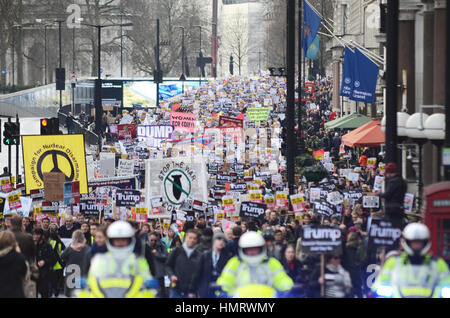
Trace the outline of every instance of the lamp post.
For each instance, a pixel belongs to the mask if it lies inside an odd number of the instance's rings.
[[[119,12],[121,13],[114,13],[110,15],[113,16],[120,16],[120,43],[121,41],[120,48],[120,75],[122,79],[123,77],[123,25],[123,18],[124,16],[129,17],[133,17],[133,15],[129,13]]]
[[[184,95],[184,82],[186,79],[184,74],[185,70],[185,27],[181,26],[176,26],[176,28],[180,28],[182,31],[182,64],[182,74],[180,78],[180,79],[182,82],[182,92]]]
[[[83,25],[96,28],[98,33],[98,67],[97,78],[95,82],[95,95],[94,99],[95,109],[95,131],[98,136],[98,143],[101,151],[101,140],[103,132],[102,125],[102,118],[103,114],[102,103],[102,91],[101,68],[101,32],[102,28],[117,26],[132,26],[132,23],[125,24],[121,24],[99,25],[83,24]]]
[[[200,31],[200,49],[199,56],[202,57],[202,26],[200,25],[194,25],[194,27],[198,27]],[[202,72],[200,67],[200,80],[199,82],[201,86],[202,80]]]

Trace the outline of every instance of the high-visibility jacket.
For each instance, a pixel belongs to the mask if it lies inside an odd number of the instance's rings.
[[[285,272],[283,267],[279,261],[272,257],[265,260],[256,266],[250,266],[246,263],[242,261],[236,256],[229,260],[224,268],[220,277],[218,278],[217,283],[228,295],[233,295],[237,289],[246,286],[255,285],[263,285],[279,291],[289,291],[293,286],[293,281]],[[259,295],[255,290],[255,295]]]
[[[137,258],[133,252],[125,259],[119,259],[114,257],[109,251],[103,254],[97,254],[92,260],[91,266],[88,274],[87,283],[87,288],[79,293],[77,297],[84,298],[153,298],[156,294],[155,290],[150,290],[145,287],[145,283],[152,279],[147,261],[143,258]]]
[[[407,298],[438,298],[443,296],[442,293],[445,292],[444,297],[449,297],[450,283],[449,269],[446,263],[443,259],[426,255],[422,265],[412,265],[406,253],[403,253],[399,256],[389,258],[384,265],[371,290],[380,297]]]
[[[54,271],[58,270],[63,269],[62,265],[57,261],[53,268]],[[57,251],[55,251],[59,254],[57,255],[61,255],[62,249],[62,245],[60,244],[58,244]],[[53,250],[55,249],[55,245],[57,244],[57,241],[53,240],[51,240],[49,241],[51,245]]]

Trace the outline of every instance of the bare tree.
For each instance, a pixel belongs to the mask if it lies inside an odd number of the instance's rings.
[[[240,76],[242,72],[243,59],[247,57],[250,51],[249,43],[248,30],[248,22],[242,14],[238,14],[231,19],[227,23],[227,31],[224,33],[222,45],[228,53],[237,59],[237,63],[239,71]]]

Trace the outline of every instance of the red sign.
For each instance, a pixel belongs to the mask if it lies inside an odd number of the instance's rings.
[[[78,181],[73,181],[72,184],[72,198],[74,198],[75,202],[75,204],[79,204],[80,202],[80,182]]]
[[[136,126],[135,124],[120,124],[122,125],[117,125],[117,132],[119,140],[132,139],[136,138],[137,135]]]
[[[241,119],[225,116],[220,116],[219,123],[219,128],[243,128],[243,120]]]

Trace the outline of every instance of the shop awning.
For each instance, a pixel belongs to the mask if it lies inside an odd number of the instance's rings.
[[[355,114],[348,115],[334,121],[325,124],[326,129],[355,129],[360,127],[366,124],[372,120],[370,118],[363,115],[354,113]]]
[[[379,147],[380,145],[385,143],[385,135],[381,129],[381,121],[371,121],[357,129],[356,129],[342,137],[342,141],[346,146],[354,148],[355,147]]]

